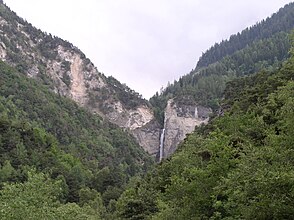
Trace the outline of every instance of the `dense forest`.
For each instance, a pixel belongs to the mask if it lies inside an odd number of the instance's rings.
[[[147,174],[145,178],[131,182],[128,189],[122,194],[117,204],[117,215],[123,219],[260,219],[292,219],[294,214],[294,195],[293,190],[294,172],[293,148],[294,138],[294,84],[293,80],[294,72],[294,57],[292,52],[292,56],[280,69],[273,71],[264,70],[252,75],[228,82],[224,92],[224,98],[221,103],[224,115],[214,117],[209,124],[196,129],[194,133],[190,134],[172,157],[164,161],[154,169]]]
[[[208,65],[216,62],[227,56],[231,55],[237,51],[242,49],[253,42],[269,38],[277,33],[284,31],[294,29],[294,24],[293,22],[294,18],[293,7],[293,3],[290,3],[276,13],[264,20],[249,28],[247,28],[240,33],[235,34],[230,36],[229,40],[224,40],[220,43],[217,43],[209,49],[204,53],[203,53],[198,62],[196,68],[197,69],[208,66]]]
[[[35,80],[28,78],[3,62],[0,62],[0,151],[1,177],[0,182],[1,188],[0,219],[25,219],[34,209],[34,219],[42,219],[42,215],[46,216],[47,208],[52,215],[52,219],[55,219],[54,214],[61,212],[71,212],[72,209],[76,209],[77,215],[82,214],[82,207],[87,206],[90,211],[97,214],[101,210],[95,210],[97,205],[111,207],[111,203],[119,197],[130,177],[144,173],[152,165],[153,160],[140,148],[133,138],[121,129],[80,107],[72,101],[53,93],[45,86]],[[10,212],[19,203],[23,204],[16,211]],[[74,219],[69,215],[65,219]],[[18,195],[19,190],[19,200],[14,196]],[[36,194],[31,194],[36,190]]]

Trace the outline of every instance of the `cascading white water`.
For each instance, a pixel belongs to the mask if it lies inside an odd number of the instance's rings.
[[[164,143],[165,129],[163,128],[161,132],[160,141],[159,157],[159,161],[160,163],[163,157]]]
[[[195,118],[198,118],[198,109],[199,108],[195,107]]]

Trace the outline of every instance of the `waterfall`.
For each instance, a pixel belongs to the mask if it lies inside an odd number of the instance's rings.
[[[198,109],[199,108],[195,107],[195,118],[198,118]]]
[[[163,157],[164,145],[165,128],[164,127],[161,132],[160,141],[159,157],[159,161],[160,163]]]

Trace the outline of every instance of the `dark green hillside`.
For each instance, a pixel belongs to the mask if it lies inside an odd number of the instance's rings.
[[[231,55],[223,58],[207,67],[199,69],[197,72],[193,72],[180,78],[177,82],[167,87],[162,94],[162,96],[191,96],[196,101],[209,106],[213,100],[221,97],[226,82],[238,77],[254,73],[262,69],[267,69],[271,71],[276,69],[281,65],[281,61],[285,60],[288,56],[288,52],[290,48],[289,34],[285,32],[281,32],[272,36],[271,38],[257,41],[241,50],[237,51]]]
[[[262,71],[254,75],[234,80],[227,84],[221,105],[224,110],[224,115],[213,119],[208,125],[198,128],[194,133],[190,134],[172,157],[164,161],[149,173],[145,178],[132,183],[122,195],[117,204],[117,215],[124,219],[262,219],[292,219],[294,214],[294,194],[293,190],[294,180],[294,157],[293,153],[294,133],[294,57],[293,56],[277,71]]]
[[[81,108],[72,101],[50,92],[47,87],[42,85],[36,81],[26,77],[4,63],[0,61],[0,149],[1,153],[0,160],[1,183],[8,181],[16,182],[25,180],[27,170],[33,167],[39,172],[49,173],[51,177],[63,180],[62,201],[81,203],[81,190],[88,188],[101,194],[105,205],[119,196],[124,186],[128,181],[130,177],[145,172],[152,163],[151,159],[136,143],[133,138],[121,129],[114,125],[109,123]]]
[[[225,40],[220,43],[217,43],[203,54],[200,58],[197,64],[196,69],[198,69],[202,67],[206,67],[210,64],[214,63],[223,58],[236,52],[237,51],[242,49],[253,42],[256,41],[269,38],[273,35],[282,31],[286,31],[290,30],[294,28],[294,3],[290,3],[276,13],[275,13],[270,17],[262,21],[251,27],[244,30],[240,33],[230,36],[229,40]]]

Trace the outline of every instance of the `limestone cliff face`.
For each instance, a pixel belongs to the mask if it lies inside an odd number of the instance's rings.
[[[104,103],[104,108],[107,107],[108,111],[104,114],[110,121],[128,130],[136,139],[140,145],[146,151],[151,155],[155,157],[158,154],[159,148],[160,124],[155,120],[152,109],[146,105],[141,105],[134,109],[127,109],[123,106],[121,102],[109,103]]]
[[[159,149],[159,145],[160,133],[161,131],[159,123],[155,120],[151,120],[151,121],[144,125],[144,126],[136,128],[137,129],[132,130],[132,133],[134,136],[145,150],[151,155],[154,157],[158,157]]]
[[[106,103],[105,105],[107,106],[108,110],[105,114],[110,121],[114,123],[115,123],[121,127],[126,128],[133,130],[141,127],[145,125],[154,119],[153,113],[151,109],[146,105],[141,105],[134,109],[126,109],[121,102],[117,101],[118,102],[110,103]]]
[[[201,106],[193,105],[177,104],[173,99],[169,99],[165,112],[165,120],[164,125],[165,129],[164,144],[163,157],[166,158],[173,154],[180,142],[183,141],[186,135],[194,131],[195,127],[200,125],[208,122],[209,116],[212,112],[211,109]]]

